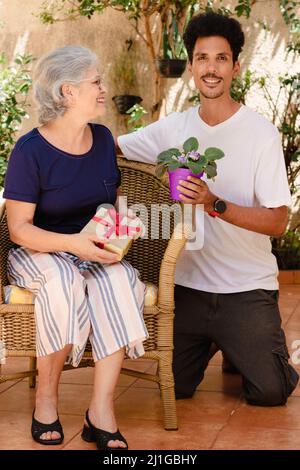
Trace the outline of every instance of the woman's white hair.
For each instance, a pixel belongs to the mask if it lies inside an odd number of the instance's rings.
[[[92,66],[97,65],[98,61],[97,57],[90,49],[80,46],[67,46],[59,48],[44,56],[39,60],[35,68],[34,77],[34,96],[38,106],[38,114],[39,122],[43,124],[52,121],[58,117],[64,115],[67,109],[65,98],[62,93],[62,85],[65,83],[75,83],[85,78],[85,74]]]

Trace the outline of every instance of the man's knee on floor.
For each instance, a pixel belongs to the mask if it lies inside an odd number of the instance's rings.
[[[252,387],[251,392],[245,393],[245,397],[248,404],[256,406],[276,406],[285,405],[287,400],[288,396],[283,385],[277,384],[277,385],[261,387],[260,389]]]

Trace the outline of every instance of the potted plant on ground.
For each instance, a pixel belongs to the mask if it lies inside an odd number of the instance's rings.
[[[201,178],[205,173],[208,179],[213,179],[217,174],[217,167],[216,160],[220,159],[224,157],[224,152],[220,149],[213,147],[208,148],[205,150],[203,155],[198,151],[199,145],[198,141],[195,137],[191,137],[185,141],[182,149],[171,148],[160,153],[157,158],[156,176],[161,177],[168,171],[170,184],[170,194],[172,199],[179,200],[180,193],[177,189],[180,180],[186,180],[188,176],[193,176],[199,178]]]
[[[138,86],[137,83],[135,65],[137,63],[133,46],[133,40],[130,39],[125,42],[127,46],[117,58],[113,71],[114,90],[116,94],[112,99],[115,103],[120,114],[126,114],[128,110],[136,104],[138,104],[142,101],[141,97],[137,95],[136,91]]]

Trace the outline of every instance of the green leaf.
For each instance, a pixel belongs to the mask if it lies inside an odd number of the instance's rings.
[[[217,165],[215,161],[210,161],[209,163],[208,161],[208,166],[211,167],[215,168],[216,169],[217,169]]]
[[[204,154],[207,160],[210,161],[217,160],[222,158],[225,156],[223,151],[217,148],[211,147],[205,150]]]
[[[292,155],[291,160],[295,162],[297,162],[300,158],[300,150],[297,151]]]
[[[158,178],[162,178],[166,172],[167,169],[165,165],[163,164],[159,164],[161,165],[157,165],[155,169],[155,173]]]
[[[179,162],[173,161],[175,162],[169,165],[168,166],[168,170],[170,171],[174,171],[181,167],[181,163]]]
[[[203,170],[203,165],[200,164],[198,160],[198,162],[188,161],[188,167],[194,174],[198,174],[202,172]]]
[[[166,59],[171,59],[173,58],[172,51],[170,45],[168,35],[167,26],[165,23],[164,27],[163,36],[163,57]]]
[[[172,156],[175,154],[171,151],[173,150],[171,149],[164,151],[159,154],[157,158],[157,163],[167,163],[172,160]]]
[[[178,149],[174,148],[171,148],[160,153],[157,158],[157,162],[159,163],[164,162],[166,163],[170,161],[173,161],[173,158],[172,158],[174,155],[177,156],[177,157],[181,155],[181,153]]]
[[[184,142],[183,147],[183,148],[186,153],[192,151],[197,151],[199,146],[198,140],[194,137],[191,137]]]
[[[10,114],[10,116],[8,116],[6,121],[6,125],[9,126],[13,120],[13,118]]]
[[[29,90],[29,85],[28,83],[25,83],[21,84],[21,85],[18,90],[19,93],[23,93],[27,94]]]
[[[205,167],[205,173],[206,173],[208,178],[210,179],[215,177],[217,174],[216,166],[215,166],[210,163]]]
[[[177,148],[172,148],[168,150],[170,152],[177,157],[178,157],[182,154],[181,153]]]

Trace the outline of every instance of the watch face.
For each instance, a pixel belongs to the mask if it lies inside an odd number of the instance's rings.
[[[227,207],[225,202],[222,200],[217,200],[214,205],[214,207],[215,211],[219,213],[220,214],[224,213]]]

